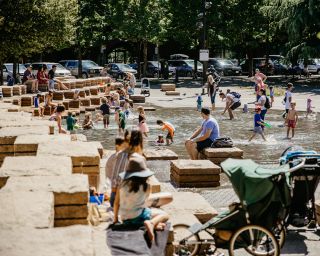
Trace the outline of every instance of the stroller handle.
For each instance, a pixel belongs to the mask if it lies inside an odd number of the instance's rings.
[[[307,158],[301,158],[301,162],[297,165],[289,169],[289,172],[294,172],[301,168],[305,165],[306,159]]]

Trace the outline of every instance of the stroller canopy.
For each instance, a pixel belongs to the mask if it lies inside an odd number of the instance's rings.
[[[234,189],[238,196],[240,200],[249,206],[250,205],[260,201],[263,199],[273,190],[275,185],[273,181],[269,178],[274,175],[282,173],[286,173],[288,187],[289,186],[289,182],[288,178],[289,174],[289,165],[284,165],[277,168],[269,168],[263,167],[251,160],[246,160],[232,159],[230,158],[220,164],[222,168],[229,178],[232,184]]]

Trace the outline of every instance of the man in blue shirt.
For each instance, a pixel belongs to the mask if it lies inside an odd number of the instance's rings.
[[[207,108],[202,108],[201,111],[201,115],[204,120],[201,125],[185,143],[186,149],[192,160],[196,160],[199,159],[199,153],[204,149],[208,147],[211,147],[211,145],[220,135],[219,130],[219,126],[217,122],[214,118],[210,116],[210,110]]]

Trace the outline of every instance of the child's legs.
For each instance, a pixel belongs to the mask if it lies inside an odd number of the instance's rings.
[[[249,139],[250,142],[256,135],[255,131]]]
[[[287,139],[289,137],[290,129],[290,127],[288,125],[287,132]]]
[[[293,129],[292,127],[292,137],[294,137],[295,131],[294,127]]]
[[[230,120],[234,119],[233,111],[229,108],[228,111],[230,119]]]

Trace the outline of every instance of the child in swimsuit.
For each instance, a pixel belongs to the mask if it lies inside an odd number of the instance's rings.
[[[296,103],[292,101],[291,102],[291,108],[288,113],[286,119],[287,127],[287,138],[290,139],[289,136],[290,130],[292,130],[292,139],[294,136],[294,131],[296,127],[298,119],[298,115],[296,109],[295,111]]]

